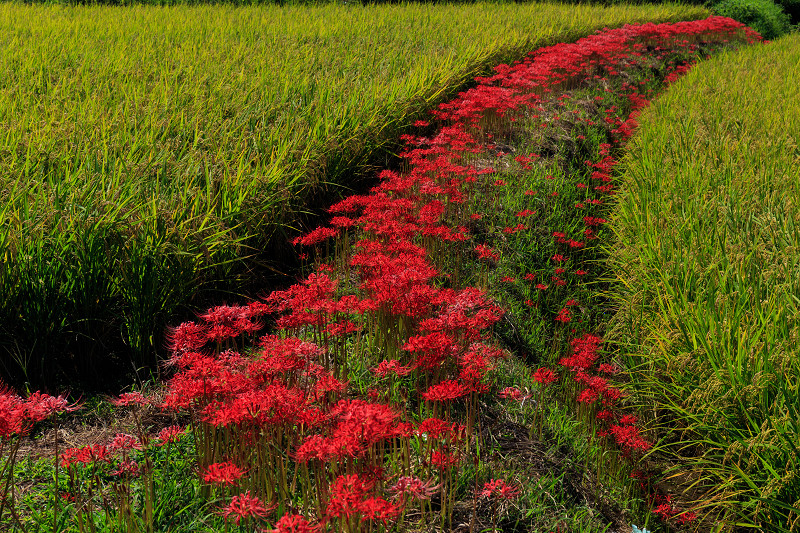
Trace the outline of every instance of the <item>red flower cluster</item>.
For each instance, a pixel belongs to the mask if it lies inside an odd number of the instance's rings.
[[[286,514],[278,520],[274,529],[269,530],[269,533],[316,533],[320,531],[319,526],[309,523],[303,516],[294,514]]]
[[[533,374],[533,379],[542,385],[545,386],[555,382],[558,380],[558,376],[551,370],[543,367],[536,370]]]
[[[243,473],[239,467],[230,462],[224,462],[222,463],[215,463],[208,466],[203,475],[203,480],[207,483],[222,485],[234,485],[238,479],[242,477]]]
[[[34,424],[44,420],[57,413],[77,410],[79,406],[75,404],[70,405],[63,396],[54,397],[37,392],[32,393],[26,400],[14,394],[0,383],[0,440],[10,439],[14,436],[26,435]]]
[[[327,518],[344,519],[345,523],[354,517],[362,521],[377,520],[385,523],[397,517],[400,511],[399,507],[380,497],[374,495],[374,483],[357,475],[353,474],[338,477],[331,486],[331,494],[325,513]]]
[[[445,472],[460,463],[464,447],[452,445],[467,436],[474,422],[477,395],[489,392],[492,364],[504,355],[487,341],[488,334],[504,313],[481,289],[460,286],[443,268],[471,251],[487,271],[503,258],[499,250],[473,240],[468,229],[481,225],[471,194],[480,189],[496,199],[504,196],[506,183],[489,168],[479,169],[467,163],[473,154],[501,151],[479,141],[481,120],[488,115],[513,120],[514,110],[535,108],[548,92],[594,69],[615,73],[648,45],[665,43],[676,36],[743,32],[741,24],[718,17],[674,25],[640,25],[605,31],[571,44],[560,44],[538,50],[516,65],[500,65],[492,77],[479,79],[477,85],[433,113],[445,125],[433,133],[427,122],[418,122],[428,136],[404,135],[408,172],[382,171],[379,184],[367,194],[348,197],[329,208],[330,223],[293,240],[296,245],[315,246],[324,243],[336,253],[303,281],[245,306],[220,306],[174,329],[170,336],[171,362],[178,371],[169,383],[163,407],[189,411],[196,424],[195,434],[224,457],[260,457],[261,464],[243,465],[256,478],[272,485],[263,495],[286,490],[274,478],[290,456],[307,470],[305,493],[319,495],[318,516],[322,524],[393,520],[407,500],[428,498],[437,487],[410,476],[401,477],[392,490],[401,502],[389,503],[379,490],[388,477],[384,472],[386,454],[415,437],[424,449],[420,464]],[[611,145],[604,145],[598,162],[588,162],[591,173],[578,204],[584,225],[554,233],[556,252],[536,287],[539,308],[572,281],[567,266],[581,260],[589,242],[599,236],[606,221],[591,211],[604,201],[589,196],[613,194]],[[582,387],[578,399],[586,405],[603,404],[601,422],[623,449],[647,449],[634,421],[618,417],[620,391],[594,372],[601,338],[586,334],[571,340],[571,353],[560,361]],[[390,376],[405,377],[388,385],[415,383],[423,408],[445,418],[426,418],[414,431],[395,408],[380,403],[348,398],[347,371],[353,368],[372,368],[376,380]],[[236,466],[205,457],[202,471],[208,482],[229,484],[242,475]],[[267,512],[258,499],[246,493],[226,507],[225,517],[261,517]],[[616,139],[625,139],[635,126],[636,114],[618,115],[610,108],[604,123]],[[268,314],[275,321],[276,333],[262,337],[254,354],[236,351],[262,328]],[[318,528],[299,515],[285,515],[273,531],[313,531]],[[581,308],[571,299],[556,314],[557,321],[579,329]],[[559,202],[558,180],[547,181],[548,190],[526,192],[534,201]],[[447,419],[453,402],[463,402],[473,419],[463,426]],[[511,497],[516,490],[497,479],[483,488],[492,496]],[[625,94],[636,112],[648,99],[635,87],[627,85]],[[515,221],[496,235],[506,241],[530,226]],[[533,378],[544,386],[557,379],[553,371],[539,368]],[[532,168],[538,154],[516,156],[522,168]],[[531,222],[538,211],[523,208],[516,216]],[[520,389],[506,389],[506,398],[525,399]],[[119,400],[125,404],[139,404],[147,400],[132,396]],[[612,374],[607,364],[596,372]],[[600,97],[592,105],[605,105]]]
[[[485,483],[481,492],[481,497],[490,498],[497,498],[509,500],[516,499],[519,495],[519,488],[513,485],[508,485],[503,479],[494,479],[486,483]]]
[[[258,498],[250,495],[249,490],[244,493],[234,496],[229,504],[222,509],[220,513],[226,520],[232,518],[237,525],[244,519],[248,519],[252,517],[262,518],[266,516],[277,507],[275,504],[265,507]]]

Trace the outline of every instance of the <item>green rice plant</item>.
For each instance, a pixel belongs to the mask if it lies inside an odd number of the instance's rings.
[[[627,358],[634,379],[632,388],[662,427],[663,443],[678,459],[675,476],[695,476],[692,491],[708,518],[722,518],[727,525],[737,524],[772,531],[797,531],[800,527],[800,465],[797,455],[800,359],[797,346],[800,286],[798,188],[800,173],[800,40],[795,34],[768,45],[725,54],[698,65],[643,114],[642,126],[630,145],[624,176],[626,190],[616,209],[617,244],[611,255],[618,277],[619,311],[615,319],[622,352]]]
[[[400,131],[493,63],[517,58],[534,47],[562,40],[572,40],[600,28],[631,22],[705,17],[704,9],[674,5],[605,7],[513,4],[277,7],[239,8],[228,6],[131,7],[39,6],[5,3],[0,6],[0,290],[0,371],[17,383],[45,384],[67,375],[73,387],[108,386],[108,375],[153,367],[166,315],[184,315],[211,290],[224,290],[232,300],[265,264],[275,269],[288,261],[287,249],[278,246],[314,203],[359,185],[374,161],[391,154]]]

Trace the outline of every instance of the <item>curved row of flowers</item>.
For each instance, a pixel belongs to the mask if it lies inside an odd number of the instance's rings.
[[[369,531],[403,523],[438,524],[451,530],[460,467],[480,462],[482,397],[496,393],[511,401],[536,396],[542,409],[544,389],[562,376],[562,389],[600,440],[635,465],[651,446],[634,416],[623,407],[624,393],[614,382],[618,367],[601,356],[602,340],[584,294],[596,271],[597,243],[605,236],[603,210],[613,193],[614,150],[636,127],[636,116],[650,96],[630,75],[676,59],[664,72],[668,83],[686,69],[687,59],[734,41],[755,41],[759,37],[730,19],[715,17],[703,21],[631,26],[601,32],[574,43],[542,48],[515,65],[500,65],[493,76],[477,80],[477,86],[434,112],[436,124],[416,123],[424,134],[404,136],[406,171],[382,171],[380,183],[367,194],[351,196],[331,206],[329,223],[295,240],[311,258],[312,272],[297,284],[247,305],[214,307],[194,321],[177,326],[169,339],[175,373],[160,397],[124,393],[115,403],[137,410],[148,404],[188,415],[204,494],[221,500],[220,514],[241,527],[272,527],[271,531]],[[104,508],[118,514],[120,527],[140,520],[151,531],[153,502],[159,496],[147,450],[175,443],[186,431],[176,425],[150,438],[146,427],[137,438],[121,435],[108,444],[64,450],[60,458],[82,530],[95,522],[90,515],[106,504],[98,498],[111,475],[115,500]],[[505,311],[486,291],[499,284],[520,285],[526,307],[549,320],[556,366],[532,373],[537,392],[523,392],[522,384],[498,391],[491,371],[508,355],[492,332]],[[504,140],[519,122],[541,131],[563,128],[565,117],[553,111],[588,86],[595,92],[588,105],[604,118],[596,121],[574,109],[569,123],[596,127],[595,156],[584,163],[584,175],[546,176],[542,191],[519,186],[531,172],[545,171],[558,157],[533,152],[511,156]],[[71,408],[63,398],[36,395],[24,400],[7,391],[0,395],[0,437],[13,458],[21,434],[50,414]],[[545,233],[547,241],[538,271],[502,276],[504,258],[520,236]],[[521,487],[495,478],[475,488],[473,498],[512,499]],[[519,180],[512,225],[492,227],[485,222],[509,206],[510,176]],[[675,523],[695,519],[662,497],[656,512]],[[15,517],[10,475],[6,475],[0,510]],[[562,227],[553,227],[553,209],[569,202],[573,211]],[[604,96],[620,104],[601,109]],[[570,141],[580,144],[587,136],[580,134]]]

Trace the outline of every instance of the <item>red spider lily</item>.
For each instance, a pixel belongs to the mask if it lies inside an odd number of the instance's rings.
[[[609,410],[603,410],[599,411],[596,415],[596,419],[603,421],[608,422],[614,419],[615,416],[613,412]]]
[[[571,321],[572,317],[570,310],[566,306],[559,311],[557,316],[555,317],[555,321],[563,323],[567,323]]]
[[[605,374],[609,374],[613,375],[618,373],[619,369],[615,366],[607,363],[600,363],[597,367],[597,371]]]
[[[303,516],[295,514],[286,514],[278,520],[274,529],[268,530],[269,533],[318,533],[320,529],[319,525],[314,525],[308,522]]]
[[[273,312],[273,307],[263,302],[254,301],[247,304],[247,311],[245,312],[248,318],[253,318],[262,316]]]
[[[416,433],[421,436],[425,435],[430,438],[436,439],[440,439],[448,435],[453,428],[452,424],[443,420],[435,418],[428,418],[420,423],[417,428]]]
[[[324,513],[329,517],[348,519],[359,515],[361,520],[379,520],[385,522],[399,516],[400,508],[381,498],[370,496],[374,486],[372,481],[362,478],[358,474],[338,476],[330,488],[330,499]]]
[[[672,499],[670,495],[662,497],[657,496],[656,501],[661,500],[664,502],[660,504],[651,512],[657,515],[663,520],[667,520],[671,518],[678,513],[678,509],[672,505]]]
[[[326,461],[337,458],[362,456],[374,445],[382,441],[408,435],[409,427],[399,422],[399,414],[387,405],[370,403],[356,398],[355,400],[341,400],[330,410],[328,418],[331,429],[328,436],[312,435],[306,438],[295,454],[298,462],[305,463],[313,459]]]
[[[589,387],[593,389],[599,393],[605,392],[609,387],[608,382],[606,379],[599,376],[590,376],[585,382]]]
[[[389,492],[394,495],[395,500],[399,498],[403,499],[410,497],[420,500],[428,500],[440,490],[442,484],[434,485],[432,480],[425,482],[418,478],[411,476],[401,476],[393,486],[389,488]]]
[[[357,221],[351,218],[342,216],[331,217],[330,224],[337,228],[350,228],[356,225]]]
[[[624,396],[624,392],[620,389],[608,386],[603,392],[603,403],[607,406],[612,405],[618,400]]]
[[[0,439],[9,439],[13,436],[27,434],[35,423],[42,421],[56,413],[73,411],[80,408],[77,404],[69,405],[66,399],[62,396],[54,397],[37,392],[32,393],[26,400],[14,394],[0,382]]]
[[[308,278],[284,291],[273,291],[267,298],[267,302],[273,305],[276,312],[293,311],[297,313],[308,312],[324,312],[329,310],[329,306],[334,305],[331,300],[337,289],[339,282],[325,274],[312,273]]]
[[[503,357],[502,351],[498,350],[499,355],[490,347],[476,343],[470,347],[469,351],[459,357],[458,363],[460,368],[459,377],[462,381],[469,392],[473,392],[484,393],[488,391],[488,386],[483,381],[485,376],[492,368],[489,362],[489,357]]]
[[[516,387],[507,387],[498,393],[498,395],[500,398],[523,402],[530,398],[532,395],[529,393],[524,393]]]
[[[520,223],[513,227],[505,227],[502,231],[503,233],[508,235],[516,233],[523,230],[527,228],[525,225]]]
[[[496,262],[500,260],[500,255],[493,249],[485,245],[476,245],[475,250],[478,254],[478,259],[484,259],[491,260]]]
[[[400,506],[395,505],[380,497],[374,497],[365,499],[360,505],[360,510],[362,514],[362,520],[377,520],[386,523],[397,518],[401,510]]]
[[[163,446],[169,443],[177,442],[180,438],[185,432],[185,428],[176,425],[163,428],[156,437],[158,441],[157,444],[159,446]]]
[[[598,357],[597,351],[602,338],[589,334],[585,334],[584,336],[570,341],[573,352],[571,356],[562,358],[559,362],[559,364],[574,371],[585,370],[593,366]]]
[[[607,221],[605,219],[586,216],[586,217],[583,218],[584,223],[588,226],[598,226],[606,223]]]
[[[168,334],[168,343],[170,351],[174,354],[179,354],[185,352],[201,350],[207,342],[207,330],[203,325],[192,322],[184,322],[177,327],[171,330]]]
[[[439,291],[427,283],[439,273],[422,258],[403,254],[392,256],[381,254],[372,254],[369,258],[356,255],[351,262],[360,266],[365,275],[362,287],[380,307],[389,311],[393,314],[417,317],[428,315],[432,303]]]
[[[133,405],[140,406],[149,405],[152,401],[139,392],[122,393],[119,398],[111,400],[111,403],[116,406],[129,406]]]
[[[633,425],[628,425],[622,426],[616,425],[612,425],[610,429],[610,433],[615,436],[616,443],[625,448],[638,449],[644,451],[649,450],[653,445],[642,438],[637,427]]]
[[[614,186],[609,183],[610,184],[604,185],[600,185],[594,188],[596,191],[601,193],[608,194],[613,194],[614,192]]]
[[[284,338],[270,335],[262,337],[259,341],[259,346],[263,348],[254,361],[249,362],[247,371],[250,376],[258,376],[261,380],[269,381],[274,376],[298,371],[308,367],[310,362],[318,358],[323,354],[323,350],[315,344],[296,338]]]
[[[598,400],[598,391],[592,388],[586,388],[578,395],[577,400],[580,403],[584,403],[591,404]]]
[[[403,366],[398,362],[400,361],[392,359],[394,360],[384,360],[378,365],[379,366],[371,370],[379,377],[384,377],[388,374],[394,374],[401,377],[407,375],[414,370],[410,367]]]
[[[134,461],[130,459],[126,459],[121,461],[117,468],[111,474],[112,476],[119,477],[138,477],[140,473],[140,468],[139,464]]]
[[[62,468],[69,468],[74,464],[82,464],[86,465],[101,462],[110,463],[112,459],[112,454],[106,445],[95,444],[79,448],[67,448],[61,453],[59,457],[61,461],[60,464]]]
[[[233,400],[227,403],[217,402],[208,405],[202,412],[202,420],[217,427],[228,426],[235,424],[251,423],[258,427],[293,424],[301,420],[308,405],[308,401],[303,390],[278,383],[269,383],[259,390],[240,390]]]
[[[530,158],[523,155],[519,155],[514,158],[515,161],[521,164],[522,169],[527,170],[529,170],[533,168],[529,165],[534,159],[535,158]]]
[[[251,517],[263,518],[277,507],[273,504],[265,507],[257,497],[250,496],[249,491],[245,491],[244,493],[234,496],[229,504],[220,511],[220,514],[227,520],[233,517],[235,524],[238,525],[242,519],[247,519]]]
[[[229,462],[223,462],[221,463],[215,463],[208,466],[203,474],[203,479],[206,483],[210,483],[220,485],[234,485],[243,475],[242,471],[236,464]]]
[[[558,380],[558,376],[551,370],[547,368],[542,367],[533,372],[533,379],[542,385],[546,386],[553,383]]]
[[[431,454],[430,464],[441,470],[444,470],[458,466],[460,462],[460,458],[458,454],[454,452],[450,452],[444,449],[436,450]]]
[[[427,401],[442,402],[449,402],[462,397],[467,394],[468,390],[459,383],[453,380],[446,380],[439,384],[431,386],[426,392],[421,393],[421,397]]]
[[[457,293],[451,293],[442,301],[445,305],[440,311],[438,316],[423,320],[420,324],[420,330],[428,332],[457,332],[464,340],[473,341],[479,339],[482,331],[497,322],[502,316],[504,311],[498,306],[493,304],[483,291],[473,287],[469,287]]]
[[[343,337],[361,330],[361,326],[347,320],[341,320],[341,321],[332,323],[325,326],[325,332],[332,337]]]
[[[537,214],[537,211],[533,211],[526,209],[523,210],[516,213],[517,218],[518,217],[527,217],[532,216]]]
[[[37,391],[30,394],[27,399],[20,404],[22,412],[29,422],[33,423],[42,421],[56,413],[71,412],[80,409],[81,406],[77,403],[70,405],[64,396],[52,396],[41,393]]]
[[[445,206],[440,200],[434,200],[423,206],[420,209],[418,217],[421,224],[428,226],[437,224],[445,211]]]
[[[141,450],[142,448],[141,444],[137,438],[131,435],[123,434],[117,434],[107,446],[109,450],[112,454],[119,451],[126,452],[133,450]]]
[[[519,495],[519,487],[512,485],[508,485],[503,479],[494,479],[485,483],[480,494],[481,497],[490,498],[497,498],[509,500],[516,499]]]
[[[401,349],[415,354],[414,367],[423,370],[430,370],[438,367],[441,363],[450,358],[455,356],[458,350],[458,347],[450,336],[441,332],[435,332],[424,335],[411,336]]]
[[[291,243],[295,245],[299,244],[305,246],[312,246],[322,242],[338,235],[338,231],[331,228],[320,227],[301,237],[295,238]]]
[[[212,342],[219,343],[246,333],[252,334],[263,327],[260,323],[251,320],[250,307],[217,306],[208,310],[206,314],[200,316],[207,324],[207,339]]]
[[[317,381],[314,386],[314,391],[317,397],[324,397],[327,393],[342,394],[347,390],[348,382],[339,380],[329,373],[325,372],[326,373],[320,373],[317,377]]]

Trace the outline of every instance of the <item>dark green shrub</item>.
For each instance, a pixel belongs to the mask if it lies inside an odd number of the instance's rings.
[[[784,12],[788,15],[792,24],[800,24],[800,0],[777,0],[776,3],[783,8]]]
[[[719,15],[729,17],[745,24],[756,30],[766,39],[773,39],[789,32],[789,18],[780,6],[771,0],[724,0],[713,6],[713,10]],[[796,2],[799,0],[785,0],[789,2]]]

